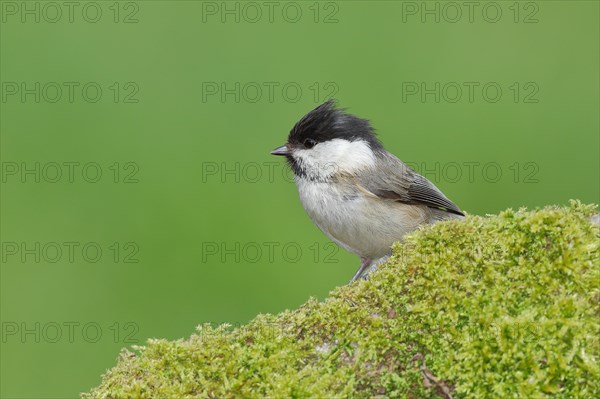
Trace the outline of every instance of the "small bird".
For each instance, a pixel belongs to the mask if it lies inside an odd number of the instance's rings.
[[[392,244],[420,226],[443,220],[464,217],[464,213],[430,181],[414,171],[383,147],[369,121],[354,116],[337,107],[334,100],[329,100],[311,111],[298,121],[289,134],[287,144],[272,150],[271,155],[285,156],[293,172],[299,195],[303,207],[313,222],[335,243],[360,257],[361,265],[351,281],[359,279],[374,262],[390,255]]]

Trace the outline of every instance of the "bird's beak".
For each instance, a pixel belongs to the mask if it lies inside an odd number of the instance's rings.
[[[284,156],[289,155],[290,153],[288,147],[287,148],[286,144],[275,149],[270,152],[271,155]]]

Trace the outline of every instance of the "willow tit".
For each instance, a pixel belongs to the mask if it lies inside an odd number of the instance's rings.
[[[297,122],[289,134],[287,144],[272,150],[271,155],[285,156],[293,172],[300,199],[305,210],[313,222],[332,240],[340,246],[361,257],[361,265],[351,281],[359,279],[375,260],[388,256],[391,252],[391,245],[421,225],[433,223],[441,220],[464,217],[463,212],[426,178],[418,174],[385,149],[368,121],[349,114],[336,107],[335,101],[329,100],[308,113]]]

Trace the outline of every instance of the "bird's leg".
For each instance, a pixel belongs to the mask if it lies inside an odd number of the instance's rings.
[[[351,281],[352,282],[353,282],[359,279],[362,275],[368,268],[372,262],[372,259],[368,258],[361,257],[361,265],[357,272],[355,274]]]

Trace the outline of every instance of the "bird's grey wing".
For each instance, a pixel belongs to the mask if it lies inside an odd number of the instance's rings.
[[[408,204],[418,204],[441,210],[458,215],[464,216],[463,212],[451,201],[431,182],[411,169],[392,154],[386,153],[379,158],[376,169],[370,173],[363,174],[359,179],[359,185],[371,193],[381,198],[388,199]]]

